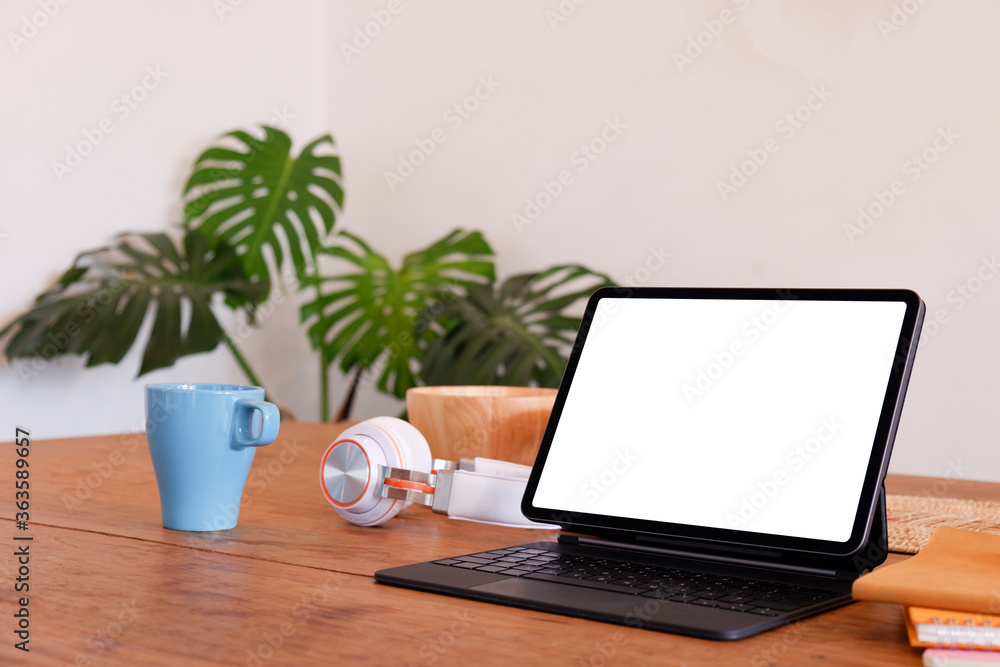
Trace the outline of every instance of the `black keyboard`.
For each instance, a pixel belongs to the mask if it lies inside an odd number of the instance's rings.
[[[684,603],[776,617],[844,594],[831,591],[800,586],[589,556],[560,553],[533,548],[512,547],[435,561],[439,565],[560,583]]]

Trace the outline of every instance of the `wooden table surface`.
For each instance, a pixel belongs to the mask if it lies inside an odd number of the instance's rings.
[[[277,441],[258,451],[244,494],[237,529],[199,534],[162,529],[156,486],[144,434],[34,441],[30,445],[30,517],[28,530],[17,530],[14,519],[15,450],[11,442],[0,446],[3,492],[0,539],[7,543],[0,556],[0,638],[0,664],[61,665],[349,665],[552,664],[565,665],[658,664],[920,664],[920,653],[907,645],[900,609],[894,605],[859,603],[738,642],[715,642],[382,586],[370,578],[376,569],[555,537],[555,531],[529,531],[452,520],[413,506],[381,528],[360,528],[339,519],[319,490],[319,457],[343,428],[337,424],[283,423]],[[947,496],[1000,500],[999,484],[947,480]],[[15,613],[22,595],[29,595],[29,654],[14,648]],[[886,488],[895,493],[932,492],[934,479],[891,475]],[[30,593],[12,592],[19,568],[15,547],[30,544]]]

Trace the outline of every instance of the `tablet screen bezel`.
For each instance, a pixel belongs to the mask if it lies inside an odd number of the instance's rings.
[[[522,511],[528,519],[557,524],[567,531],[588,534],[631,534],[679,540],[689,540],[696,544],[758,548],[825,556],[850,556],[864,549],[867,542],[877,500],[887,468],[923,319],[924,305],[915,291],[895,289],[773,289],[751,288],[640,288],[611,287],[598,290],[589,300],[522,500]],[[841,542],[663,522],[536,506],[533,501],[572,384],[599,304],[604,299],[705,299],[763,301],[787,300],[834,301],[874,301],[903,303],[905,307],[895,352],[861,491],[858,499],[850,538]]]

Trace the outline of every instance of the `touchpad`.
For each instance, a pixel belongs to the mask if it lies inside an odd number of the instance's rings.
[[[504,580],[475,586],[470,589],[523,602],[534,602],[539,604],[540,608],[548,608],[563,607],[571,609],[583,609],[613,613],[627,612],[642,604],[642,599],[635,596],[570,585],[533,580],[523,580],[516,577]]]

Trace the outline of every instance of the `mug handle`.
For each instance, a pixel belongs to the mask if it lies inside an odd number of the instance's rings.
[[[277,406],[271,403],[264,401],[244,399],[237,399],[235,407],[234,434],[236,447],[264,446],[272,443],[276,438],[279,430],[280,416]],[[252,411],[259,411],[261,415],[261,426],[260,433],[254,438],[251,433]]]

